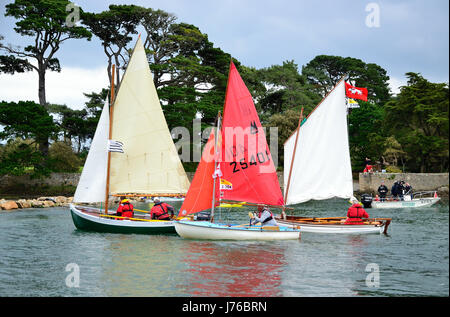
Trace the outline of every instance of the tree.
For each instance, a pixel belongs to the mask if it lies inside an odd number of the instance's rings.
[[[29,139],[33,140],[33,144],[37,144],[39,155],[34,154],[29,146],[25,152],[31,155],[29,163],[33,165],[36,173],[45,173],[49,170],[46,164],[46,159],[48,155],[49,138],[56,135],[59,131],[58,127],[54,124],[53,119],[42,105],[29,101],[21,101],[17,103],[13,102],[0,102],[0,123],[3,127],[3,131],[0,132],[0,139],[6,140],[10,140],[14,138],[20,138],[24,140]]]
[[[312,91],[311,86],[306,82],[306,77],[299,74],[298,69],[298,65],[291,61],[286,61],[281,65],[274,65],[270,67],[259,70],[258,75],[261,81],[267,88],[266,93],[262,96],[258,102],[258,108],[261,109],[263,116],[270,116],[274,114],[281,113],[286,110],[295,107],[303,106],[306,112],[310,112],[320,99],[320,96]]]
[[[17,72],[22,73],[27,71],[31,71],[32,69],[31,67],[25,59],[21,59],[14,57],[16,56],[10,55],[8,56],[0,55],[0,73],[6,73],[13,74]],[[0,40],[1,42],[4,38],[1,34],[0,36]],[[0,48],[4,45],[0,43]]]
[[[300,115],[299,109],[292,108],[287,110],[282,113],[277,113],[271,116],[268,120],[268,127],[278,127],[278,165],[283,167],[284,161],[284,144],[289,137],[294,133],[298,126]],[[273,152],[272,155],[276,155]],[[305,112],[304,115],[305,118]]]
[[[116,67],[116,87],[118,88],[120,84],[120,68],[124,69],[127,63],[127,58],[122,54],[126,53],[126,48],[128,44],[132,39],[131,34],[137,34],[137,28],[142,18],[144,8],[134,5],[110,5],[109,10],[98,13],[83,12],[82,17],[82,23],[95,35],[101,40],[104,51],[108,58],[108,62],[107,71],[110,83],[112,79],[112,64],[115,63]]]
[[[22,175],[29,172],[33,178],[50,173],[50,169],[43,168],[38,167],[43,166],[42,161],[45,159],[38,150],[34,141],[27,139],[17,138],[15,139],[9,139],[5,145],[1,147],[0,156],[0,175]],[[38,168],[32,168],[37,166]]]
[[[72,140],[76,141],[77,147],[77,153],[80,153],[82,144],[84,142],[88,139],[89,135],[89,130],[87,118],[87,113],[86,109],[79,110],[75,110],[70,108],[65,105],[58,105],[52,104],[48,106],[49,112],[57,115],[56,122],[60,129],[63,134],[63,141],[67,144],[72,145]]]
[[[400,88],[400,92],[397,97],[385,105],[386,111],[385,121],[387,129],[390,135],[394,136],[404,150],[411,159],[406,162],[406,166],[410,171],[425,172],[439,172],[448,171],[449,159],[449,90],[448,83],[432,83],[427,80],[417,73],[410,72],[406,74],[408,80],[407,85]]]
[[[369,93],[368,99],[372,102],[376,103],[382,106],[390,99],[390,95],[387,72],[381,67],[376,64],[370,63],[366,63],[359,59],[349,57],[345,57],[324,55],[319,55],[302,68],[302,73],[313,86],[324,96],[331,90],[344,75],[348,75],[348,80],[353,83],[358,87],[363,87],[368,89]]]
[[[80,166],[81,162],[80,158],[74,153],[71,146],[65,142],[55,142],[50,146],[49,155],[52,162],[52,170],[56,172],[75,172],[79,171]]]
[[[22,36],[32,37],[34,40],[31,44],[22,49],[14,47],[11,45],[6,46],[0,43],[0,48],[11,54],[6,62],[21,66],[18,68],[9,69],[17,71],[33,69],[37,71],[39,80],[38,89],[39,103],[44,106],[47,104],[45,88],[45,76],[47,70],[56,71],[60,71],[61,67],[59,61],[55,55],[63,42],[72,39],[77,39],[86,38],[90,39],[91,35],[85,28],[77,26],[67,26],[66,21],[68,14],[66,7],[70,2],[67,0],[15,0],[14,3],[5,5],[6,11],[5,16],[10,16],[17,19],[16,26],[14,30]],[[28,61],[27,58],[35,59],[36,65]]]
[[[349,143],[353,169],[362,171],[365,167],[363,161],[365,157],[369,157],[374,161],[380,160],[383,154],[385,146],[384,143],[385,138],[383,125],[383,121],[385,110],[381,107],[374,103],[359,101],[360,108],[351,109],[348,117],[349,127]]]

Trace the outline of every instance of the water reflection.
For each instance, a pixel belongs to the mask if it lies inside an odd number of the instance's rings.
[[[110,235],[111,242],[108,250],[109,256],[105,258],[103,273],[101,279],[108,296],[174,296],[174,286],[175,280],[172,275],[176,273],[176,267],[179,260],[179,253],[176,244],[177,237],[173,235],[141,236],[143,235]]]
[[[200,242],[190,241],[183,257],[185,268],[183,272],[187,277],[185,284],[189,285],[190,295],[195,296],[230,296],[239,297],[246,296],[265,297],[282,295],[281,283],[282,285],[281,273],[286,263],[284,255],[285,246],[270,243],[228,242]]]

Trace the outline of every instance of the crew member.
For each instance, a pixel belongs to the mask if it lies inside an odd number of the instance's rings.
[[[151,219],[164,220],[170,220],[170,216],[174,215],[174,208],[170,205],[166,203],[162,202],[157,198],[154,198],[153,201],[154,201],[154,205],[151,210]],[[172,215],[169,215],[169,210],[171,214]]]
[[[122,199],[116,213],[118,215],[116,216],[127,217],[132,218],[134,214],[133,210],[134,208],[129,199]]]
[[[261,226],[278,226],[278,225],[272,213],[268,207],[266,206],[258,206],[258,215],[250,213],[249,214],[249,215],[251,219],[250,224],[255,224],[259,222],[261,223]]]
[[[345,222],[345,224],[354,224],[358,225],[359,224],[363,224],[362,218],[369,218],[369,214],[363,208],[360,203],[355,200],[354,199],[353,204],[353,205],[349,207],[347,214],[347,218]]]
[[[385,186],[384,181],[381,181],[381,184],[378,189],[379,196],[381,201],[385,201],[387,193],[388,193],[388,188]]]

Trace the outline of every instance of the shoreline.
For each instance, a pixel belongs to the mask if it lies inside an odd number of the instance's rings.
[[[10,199],[0,199],[0,211],[9,211],[18,209],[35,208],[40,208],[57,207],[61,206],[65,207],[69,205],[73,201],[73,197],[57,196],[44,196],[34,199],[16,199],[18,200]]]

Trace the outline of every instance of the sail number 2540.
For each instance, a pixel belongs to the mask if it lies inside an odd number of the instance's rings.
[[[240,170],[244,170],[252,166],[253,165],[262,164],[270,161],[270,155],[267,150],[264,152],[259,152],[255,154],[251,155],[250,160],[247,162],[244,157],[238,162],[234,161],[229,163],[233,168],[233,173],[239,172]]]

